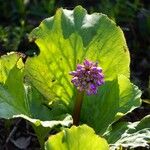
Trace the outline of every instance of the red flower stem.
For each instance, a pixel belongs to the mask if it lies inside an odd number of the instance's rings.
[[[77,91],[77,95],[75,104],[73,114],[73,125],[77,125],[75,126],[79,125],[80,115],[82,105],[84,96],[84,92]]]

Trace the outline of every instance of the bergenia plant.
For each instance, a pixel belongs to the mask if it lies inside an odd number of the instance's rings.
[[[40,54],[33,57],[28,57],[24,64],[20,55],[16,53],[10,53],[0,58],[0,117],[8,119],[11,118],[21,117],[31,122],[39,140],[42,149],[51,150],[96,150],[101,150],[116,149],[122,147],[128,148],[143,147],[147,147],[150,140],[150,116],[148,115],[140,121],[132,123],[119,120],[125,115],[141,105],[141,92],[138,88],[130,82],[130,70],[129,72],[130,58],[128,48],[121,28],[117,25],[105,15],[100,13],[87,14],[87,11],[78,5],[74,10],[58,9],[55,16],[46,19],[36,28],[30,33],[29,38],[32,42],[34,39],[40,50]],[[51,135],[51,130],[57,128],[58,133],[55,135]]]

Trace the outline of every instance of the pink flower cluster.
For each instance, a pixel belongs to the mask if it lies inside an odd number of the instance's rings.
[[[79,64],[77,66],[77,70],[75,71],[70,72],[70,75],[74,76],[73,77],[71,81],[77,88],[80,91],[86,91],[87,95],[92,95],[97,93],[98,89],[98,87],[102,85],[103,83],[104,85],[104,76],[102,72],[102,68],[98,67],[98,64],[87,60],[84,60],[83,65]]]

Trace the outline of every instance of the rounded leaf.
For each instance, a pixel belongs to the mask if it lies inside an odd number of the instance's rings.
[[[48,18],[43,21],[42,22],[39,27],[36,28],[31,32],[30,37],[31,40],[35,40],[40,49],[40,54],[33,58],[28,58],[25,66],[26,68],[26,73],[32,83],[47,99],[52,100],[61,99],[67,103],[73,99],[75,92],[74,87],[71,83],[71,78],[68,72],[75,70],[78,63],[82,64],[85,58],[94,62],[98,62],[99,66],[102,67],[105,78],[105,81],[111,80],[115,79],[118,74],[122,74],[129,77],[129,62],[130,64],[128,49],[124,37],[122,30],[111,20],[105,15],[99,13],[87,14],[87,11],[80,6],[77,6],[74,10],[58,9],[54,17]]]
[[[69,129],[65,129],[59,133],[55,135],[50,136],[48,140],[45,145],[45,149],[48,150],[109,150],[109,147],[105,139],[100,137],[94,133],[94,130],[86,125],[81,125],[83,126],[77,126],[79,127],[73,126]]]

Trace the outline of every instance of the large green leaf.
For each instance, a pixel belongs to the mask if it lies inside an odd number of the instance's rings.
[[[98,94],[94,96],[85,96],[81,116],[81,122],[87,123],[95,129],[99,133],[103,134],[110,124],[122,116],[140,105],[140,93],[137,87],[131,84],[128,78],[129,76],[129,55],[122,31],[118,26],[105,15],[96,13],[89,15],[80,5],[73,10],[59,9],[54,17],[48,18],[43,21],[40,26],[33,30],[30,35],[30,40],[35,39],[36,42],[40,49],[40,54],[32,58],[28,58],[25,67],[27,78],[49,101],[59,100],[65,102],[69,107],[69,113],[72,113],[75,100],[76,92],[75,87],[70,83],[71,78],[69,74],[70,71],[75,70],[78,63],[82,63],[85,58],[94,61],[98,61],[103,70],[105,78],[105,83],[99,90]]]
[[[61,108],[63,107],[57,104],[57,108],[52,108],[54,107],[48,108],[48,107],[44,105],[44,98],[37,90],[26,83],[24,86],[24,72],[23,63],[21,63],[21,59],[19,55],[15,53],[1,57],[0,59],[1,65],[1,70],[2,77],[0,81],[0,117],[3,118],[10,119],[8,118],[18,117],[22,117],[37,125],[41,125],[45,127],[52,127],[56,125],[60,124],[68,126],[72,121],[71,116],[68,115],[64,113],[65,108]]]
[[[129,79],[122,75],[120,75],[118,76],[119,88],[119,108],[118,112],[116,116],[116,120],[128,113],[130,112],[141,105],[141,96],[142,92],[138,89],[138,87],[131,83]]]
[[[140,106],[141,102],[140,95],[141,97],[141,92],[136,86],[131,83],[130,82],[128,78],[122,75],[119,75],[117,80],[106,82],[105,83],[101,88],[100,86],[99,92],[97,95],[91,96],[85,96],[84,99],[83,106],[81,114],[81,122],[86,123],[94,128],[96,132],[100,133],[98,134],[103,134],[110,125],[121,117],[123,116],[134,109]]]
[[[90,96],[92,97],[86,96],[85,97],[83,103],[83,107],[81,111],[81,121],[84,123],[86,123],[95,129],[96,132],[100,134],[103,134],[111,123],[115,120],[115,116],[118,111],[119,105],[119,89],[118,80],[116,79],[117,80],[106,82],[100,89],[98,95]]]
[[[112,21],[104,14],[95,13],[90,15],[81,6],[77,6],[74,10],[58,9],[55,16],[50,18],[45,19],[40,25],[40,26],[33,30],[30,35],[30,39],[36,39],[35,41],[40,49],[40,55],[33,58],[28,58],[25,68],[26,68],[26,73],[30,80],[37,89],[49,100],[62,100],[67,104],[74,99],[75,91],[73,86],[70,81],[71,79],[69,72],[76,69],[76,65],[79,63],[82,63],[85,58],[93,61],[97,61],[102,68],[105,76],[105,81],[114,80],[118,74],[122,74],[129,77],[129,55],[127,47],[122,30]]]
[[[73,126],[69,129],[65,129],[61,132],[55,135],[50,136],[48,140],[45,145],[45,149],[48,150],[109,150],[109,147],[105,139],[100,137],[94,133],[94,130],[86,125],[82,125],[77,127]]]
[[[7,54],[7,58],[5,55],[0,57],[0,83],[5,83],[6,80],[8,75],[9,75],[9,71],[13,68],[16,63],[20,58],[21,57],[17,54],[12,53],[8,55]]]
[[[132,123],[122,122],[114,124],[108,133],[105,136],[109,143],[111,148],[110,149],[114,150],[118,147],[122,146],[123,147],[133,148],[138,147],[149,147],[148,143],[150,143],[150,115],[149,115],[145,117],[140,121]]]
[[[134,109],[138,107],[138,105],[139,107],[141,103],[141,99],[140,98],[142,93],[138,88],[138,87],[131,83],[129,79],[122,75],[120,75],[118,79],[119,81],[120,98],[119,103],[119,112],[125,114],[132,111]]]
[[[13,53],[6,56],[2,56],[0,59],[1,65],[0,71],[1,75],[0,84],[0,117],[9,118],[13,117],[12,116],[20,113],[20,110],[23,114],[27,115],[28,114],[28,110],[27,105],[26,105],[24,100],[25,96],[23,84],[23,73],[21,68],[20,70],[17,66],[17,62],[19,62],[20,56],[14,53]]]

